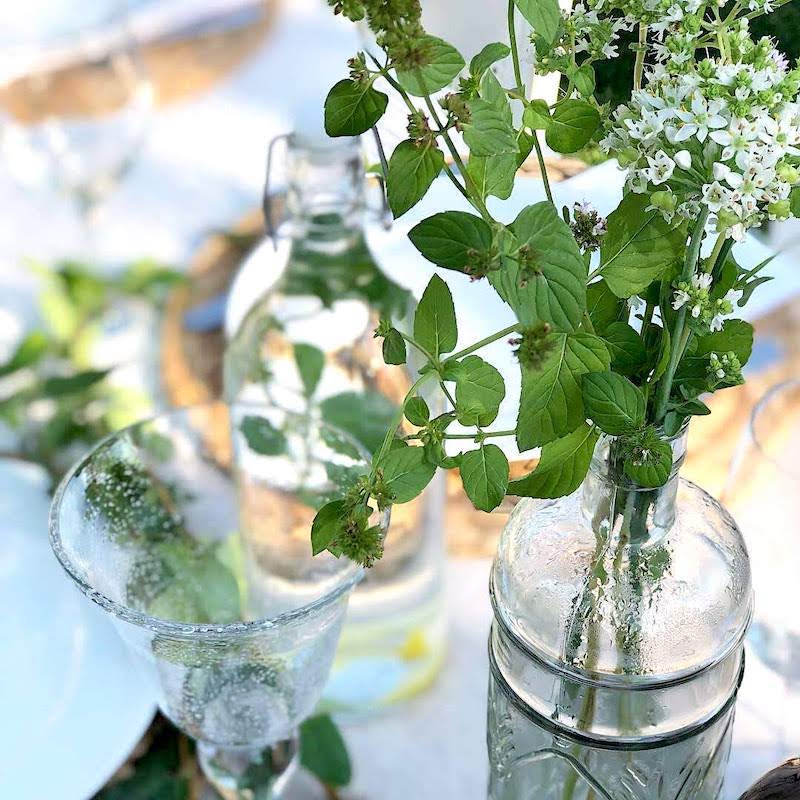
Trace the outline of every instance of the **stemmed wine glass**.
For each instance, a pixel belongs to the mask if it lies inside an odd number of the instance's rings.
[[[113,190],[133,162],[143,142],[154,96],[135,41],[128,27],[124,4],[119,0],[56,3],[32,0],[23,9],[11,3],[0,14],[0,155],[8,172],[23,186],[55,190],[72,198],[87,229],[94,210]]]
[[[72,469],[57,490],[51,511],[50,536],[55,555],[80,589],[110,615],[154,690],[162,712],[198,743],[199,760],[207,777],[226,798],[278,797],[295,761],[298,725],[313,711],[328,676],[350,592],[363,571],[347,559],[325,553],[312,558],[309,534],[316,509],[368,470],[368,461],[353,440],[328,425],[272,407],[214,403],[171,411],[110,436]],[[388,525],[387,513],[373,523]]]

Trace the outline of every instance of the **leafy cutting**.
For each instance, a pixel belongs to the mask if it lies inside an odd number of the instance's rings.
[[[732,315],[764,280],[762,264],[745,270],[734,260],[732,249],[748,227],[800,212],[800,126],[795,118],[800,72],[789,69],[768,40],[750,41],[739,3],[723,17],[703,3],[674,17],[622,0],[562,12],[556,0],[508,0],[508,42],[490,42],[468,62],[449,43],[425,33],[418,0],[328,0],[337,14],[368,23],[378,48],[350,59],[350,77],[333,86],[325,103],[329,134],[354,137],[377,127],[387,105],[385,91],[393,91],[408,108],[408,135],[391,154],[386,180],[389,205],[397,217],[416,205],[439,176],[453,184],[471,210],[442,210],[415,224],[408,236],[419,253],[436,267],[489,283],[514,314],[517,322],[470,345],[446,282],[434,273],[417,307],[411,335],[401,332],[387,316],[378,329],[386,363],[403,364],[413,350],[425,363],[406,398],[374,444],[371,471],[343,503],[320,509],[319,521],[335,518],[340,530],[359,525],[374,509],[414,499],[440,468],[459,468],[465,492],[476,507],[489,512],[508,494],[552,499],[574,491],[585,477],[599,436],[610,436],[613,475],[642,489],[629,512],[644,520],[653,489],[667,482],[674,466],[670,440],[692,416],[709,413],[700,396],[739,383],[752,346],[752,327]],[[587,203],[561,208],[553,200],[541,140],[558,153],[572,153],[592,145],[615,157],[628,174],[624,196],[606,219]],[[638,29],[631,102],[613,113],[594,99],[596,63],[615,57],[620,30]],[[510,224],[490,212],[487,199],[509,197],[517,168],[532,151],[538,159],[546,200],[524,208]],[[492,429],[506,398],[505,378],[480,350],[505,339],[513,349],[521,370],[521,393],[513,430]],[[566,77],[554,102],[528,95],[515,24],[521,15],[531,27],[537,74],[559,72]],[[509,482],[507,457],[494,440],[513,437],[520,452],[541,446],[539,465],[528,476]],[[762,132],[751,148],[766,165],[748,167],[732,129],[751,116]],[[432,419],[419,390],[440,390],[446,411]],[[775,88],[753,98],[742,89],[754,73]],[[495,71],[496,64],[511,61],[514,85],[502,85]],[[770,9],[757,1],[745,16],[750,19]],[[417,429],[402,433],[404,419]],[[784,124],[787,134],[769,139]]]

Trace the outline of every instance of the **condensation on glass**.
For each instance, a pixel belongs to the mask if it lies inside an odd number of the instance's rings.
[[[738,528],[725,510],[701,489],[677,476],[685,451],[685,432],[671,440],[676,464],[666,486],[649,491],[612,476],[613,439],[600,439],[585,483],[574,495],[557,500],[523,500],[514,510],[503,534],[490,581],[495,617],[490,638],[490,676],[488,714],[491,800],[712,800],[719,798],[729,753],[735,699],[744,669],[743,639],[751,615],[751,582],[748,556]],[[645,511],[637,527],[629,525],[627,512],[636,503]]]

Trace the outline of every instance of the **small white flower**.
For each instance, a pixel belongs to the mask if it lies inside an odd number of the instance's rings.
[[[678,310],[690,301],[690,296],[686,291],[680,290],[676,290],[673,301],[672,306],[674,310]]]
[[[644,308],[646,304],[644,300],[637,295],[633,295],[627,299],[627,304],[628,308],[635,313]]]
[[[731,171],[730,167],[720,162],[714,162],[712,169],[713,175],[716,181],[721,181],[726,180]]]
[[[704,185],[703,190],[703,199],[709,210],[715,213],[719,211],[729,202],[731,194],[730,190],[722,186],[716,179],[713,183]]]
[[[708,290],[710,287],[713,279],[711,274],[703,272],[703,273],[693,275],[691,279],[694,288]]]
[[[650,166],[649,170],[646,170],[649,181],[656,185],[666,182],[672,177],[675,167],[675,163],[663,150],[659,150],[654,157],[648,156],[647,160]]]
[[[699,91],[693,95],[690,111],[676,111],[677,115],[683,124],[678,129],[674,141],[685,141],[694,136],[701,142],[705,142],[710,130],[726,127],[728,123],[720,113],[724,107],[723,103],[717,100],[708,101]]]

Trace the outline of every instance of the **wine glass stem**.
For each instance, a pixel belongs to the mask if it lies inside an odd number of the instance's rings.
[[[297,736],[290,739],[279,742],[265,748],[253,747],[223,747],[198,741],[198,758],[204,773],[210,782],[225,800],[270,800],[279,798],[296,765],[299,746]]]

